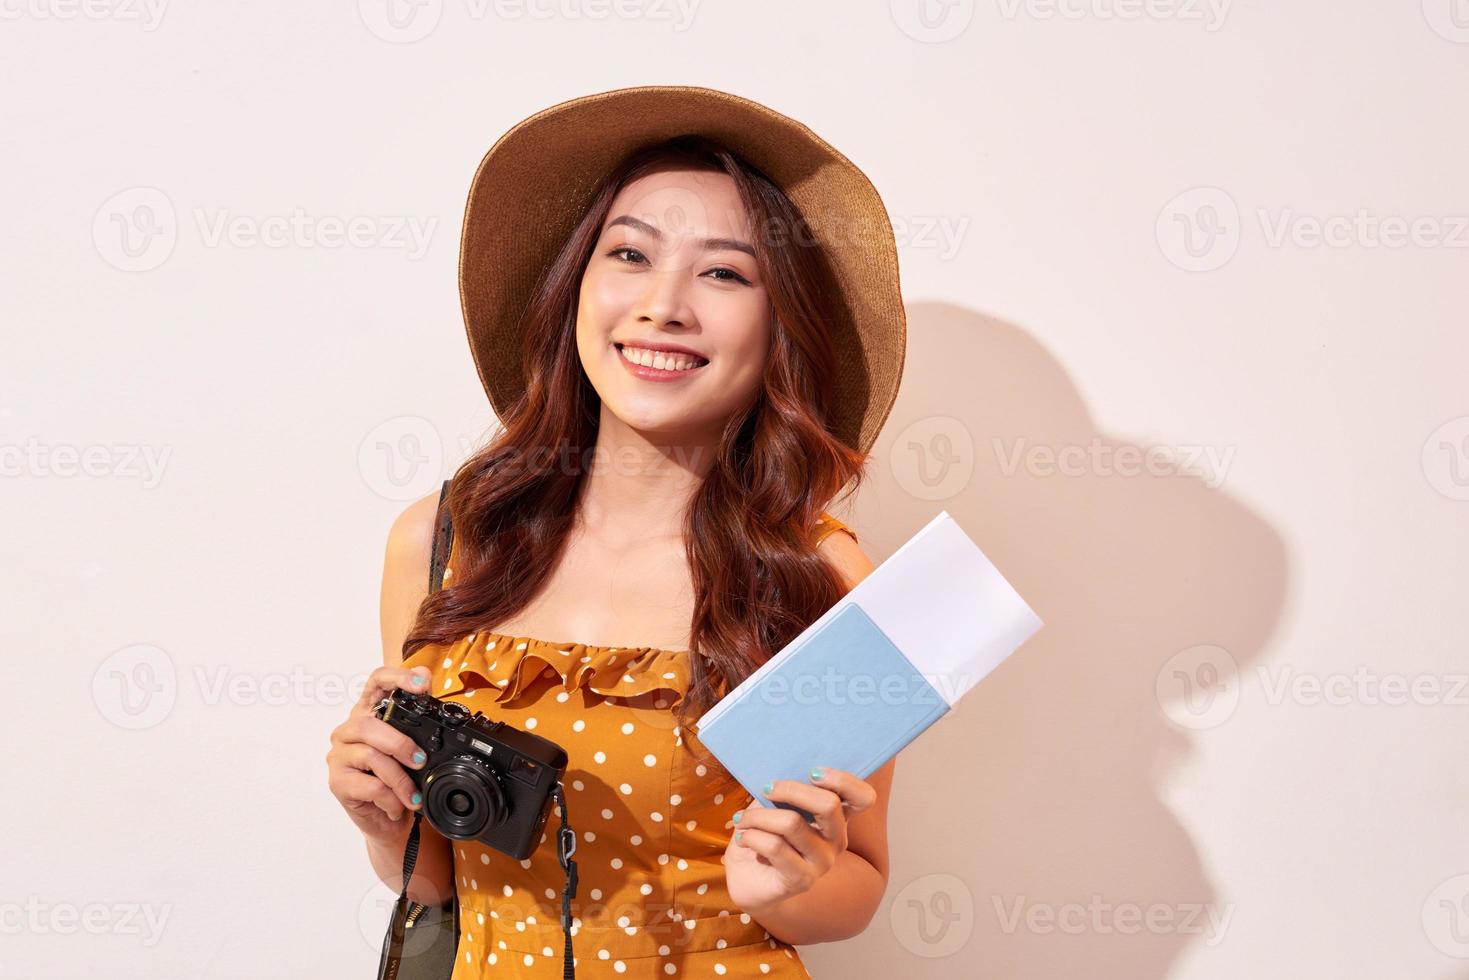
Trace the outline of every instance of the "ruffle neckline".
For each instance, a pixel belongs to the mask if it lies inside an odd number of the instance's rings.
[[[659,708],[676,706],[689,692],[691,651],[644,647],[616,647],[556,641],[479,630],[448,645],[429,646],[403,664],[412,668],[417,660],[434,670],[434,696],[442,698],[461,693],[468,699],[482,696],[497,703],[513,701],[540,676],[557,676],[567,692],[582,688],[607,697],[630,697],[660,690],[667,692],[667,703],[655,702]],[[825,512],[819,521],[817,540],[836,529],[849,530],[848,526]],[[453,562],[458,550],[456,541],[451,544],[444,584],[451,582]]]
[[[666,708],[678,703],[688,692],[690,684],[689,652],[646,647],[607,647],[480,631],[448,645],[431,648],[443,659],[428,662],[434,669],[434,696],[444,698],[462,692],[466,698],[483,696],[497,703],[513,701],[539,677],[557,677],[567,691],[583,688],[604,696],[629,697],[660,690],[668,693]]]

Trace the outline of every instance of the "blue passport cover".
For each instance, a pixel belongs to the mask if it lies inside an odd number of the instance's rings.
[[[698,732],[697,737],[756,800],[766,807],[801,809],[763,798],[764,783],[784,779],[808,782],[811,769],[824,766],[847,770],[865,779],[951,709],[949,705],[855,601],[837,612]]]

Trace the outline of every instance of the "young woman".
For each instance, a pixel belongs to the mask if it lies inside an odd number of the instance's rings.
[[[496,144],[479,168],[466,216],[460,280],[472,350],[504,430],[456,471],[446,503],[455,529],[442,591],[426,595],[438,492],[408,507],[390,529],[382,593],[383,661],[348,720],[333,733],[329,785],[365,837],[376,873],[397,890],[411,814],[423,804],[407,771],[422,767],[414,743],[372,715],[372,706],[393,688],[428,693],[557,742],[570,756],[563,782],[579,872],[573,934],[578,976],[809,976],[792,946],[854,937],[870,923],[888,880],[886,814],[893,762],[867,777],[818,765],[807,781],[773,780],[762,795],[813,814],[758,804],[697,741],[696,719],[873,569],[853,532],[824,509],[842,489],[859,485],[867,451],[896,398],[905,334],[890,222],[861,171],[799,123],[728,93],[674,86],[619,90],[561,104],[521,123]],[[521,862],[477,842],[449,841],[424,822],[409,897],[429,905],[458,898],[461,935],[453,978],[561,976],[560,890],[554,815],[534,855]]]

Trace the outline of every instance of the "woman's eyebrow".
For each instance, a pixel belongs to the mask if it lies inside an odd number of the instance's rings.
[[[755,258],[754,249],[749,244],[737,239],[715,237],[694,240],[706,250],[731,250],[743,252]],[[626,225],[650,235],[656,240],[662,242],[665,237],[662,232],[650,224],[630,215],[620,215],[607,222],[606,230],[618,225]]]

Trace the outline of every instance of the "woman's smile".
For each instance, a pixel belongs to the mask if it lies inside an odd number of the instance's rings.
[[[614,343],[614,347],[618,352],[618,359],[629,372],[636,377],[651,381],[675,381],[689,378],[710,362],[706,359],[695,355],[678,352],[665,351]]]

